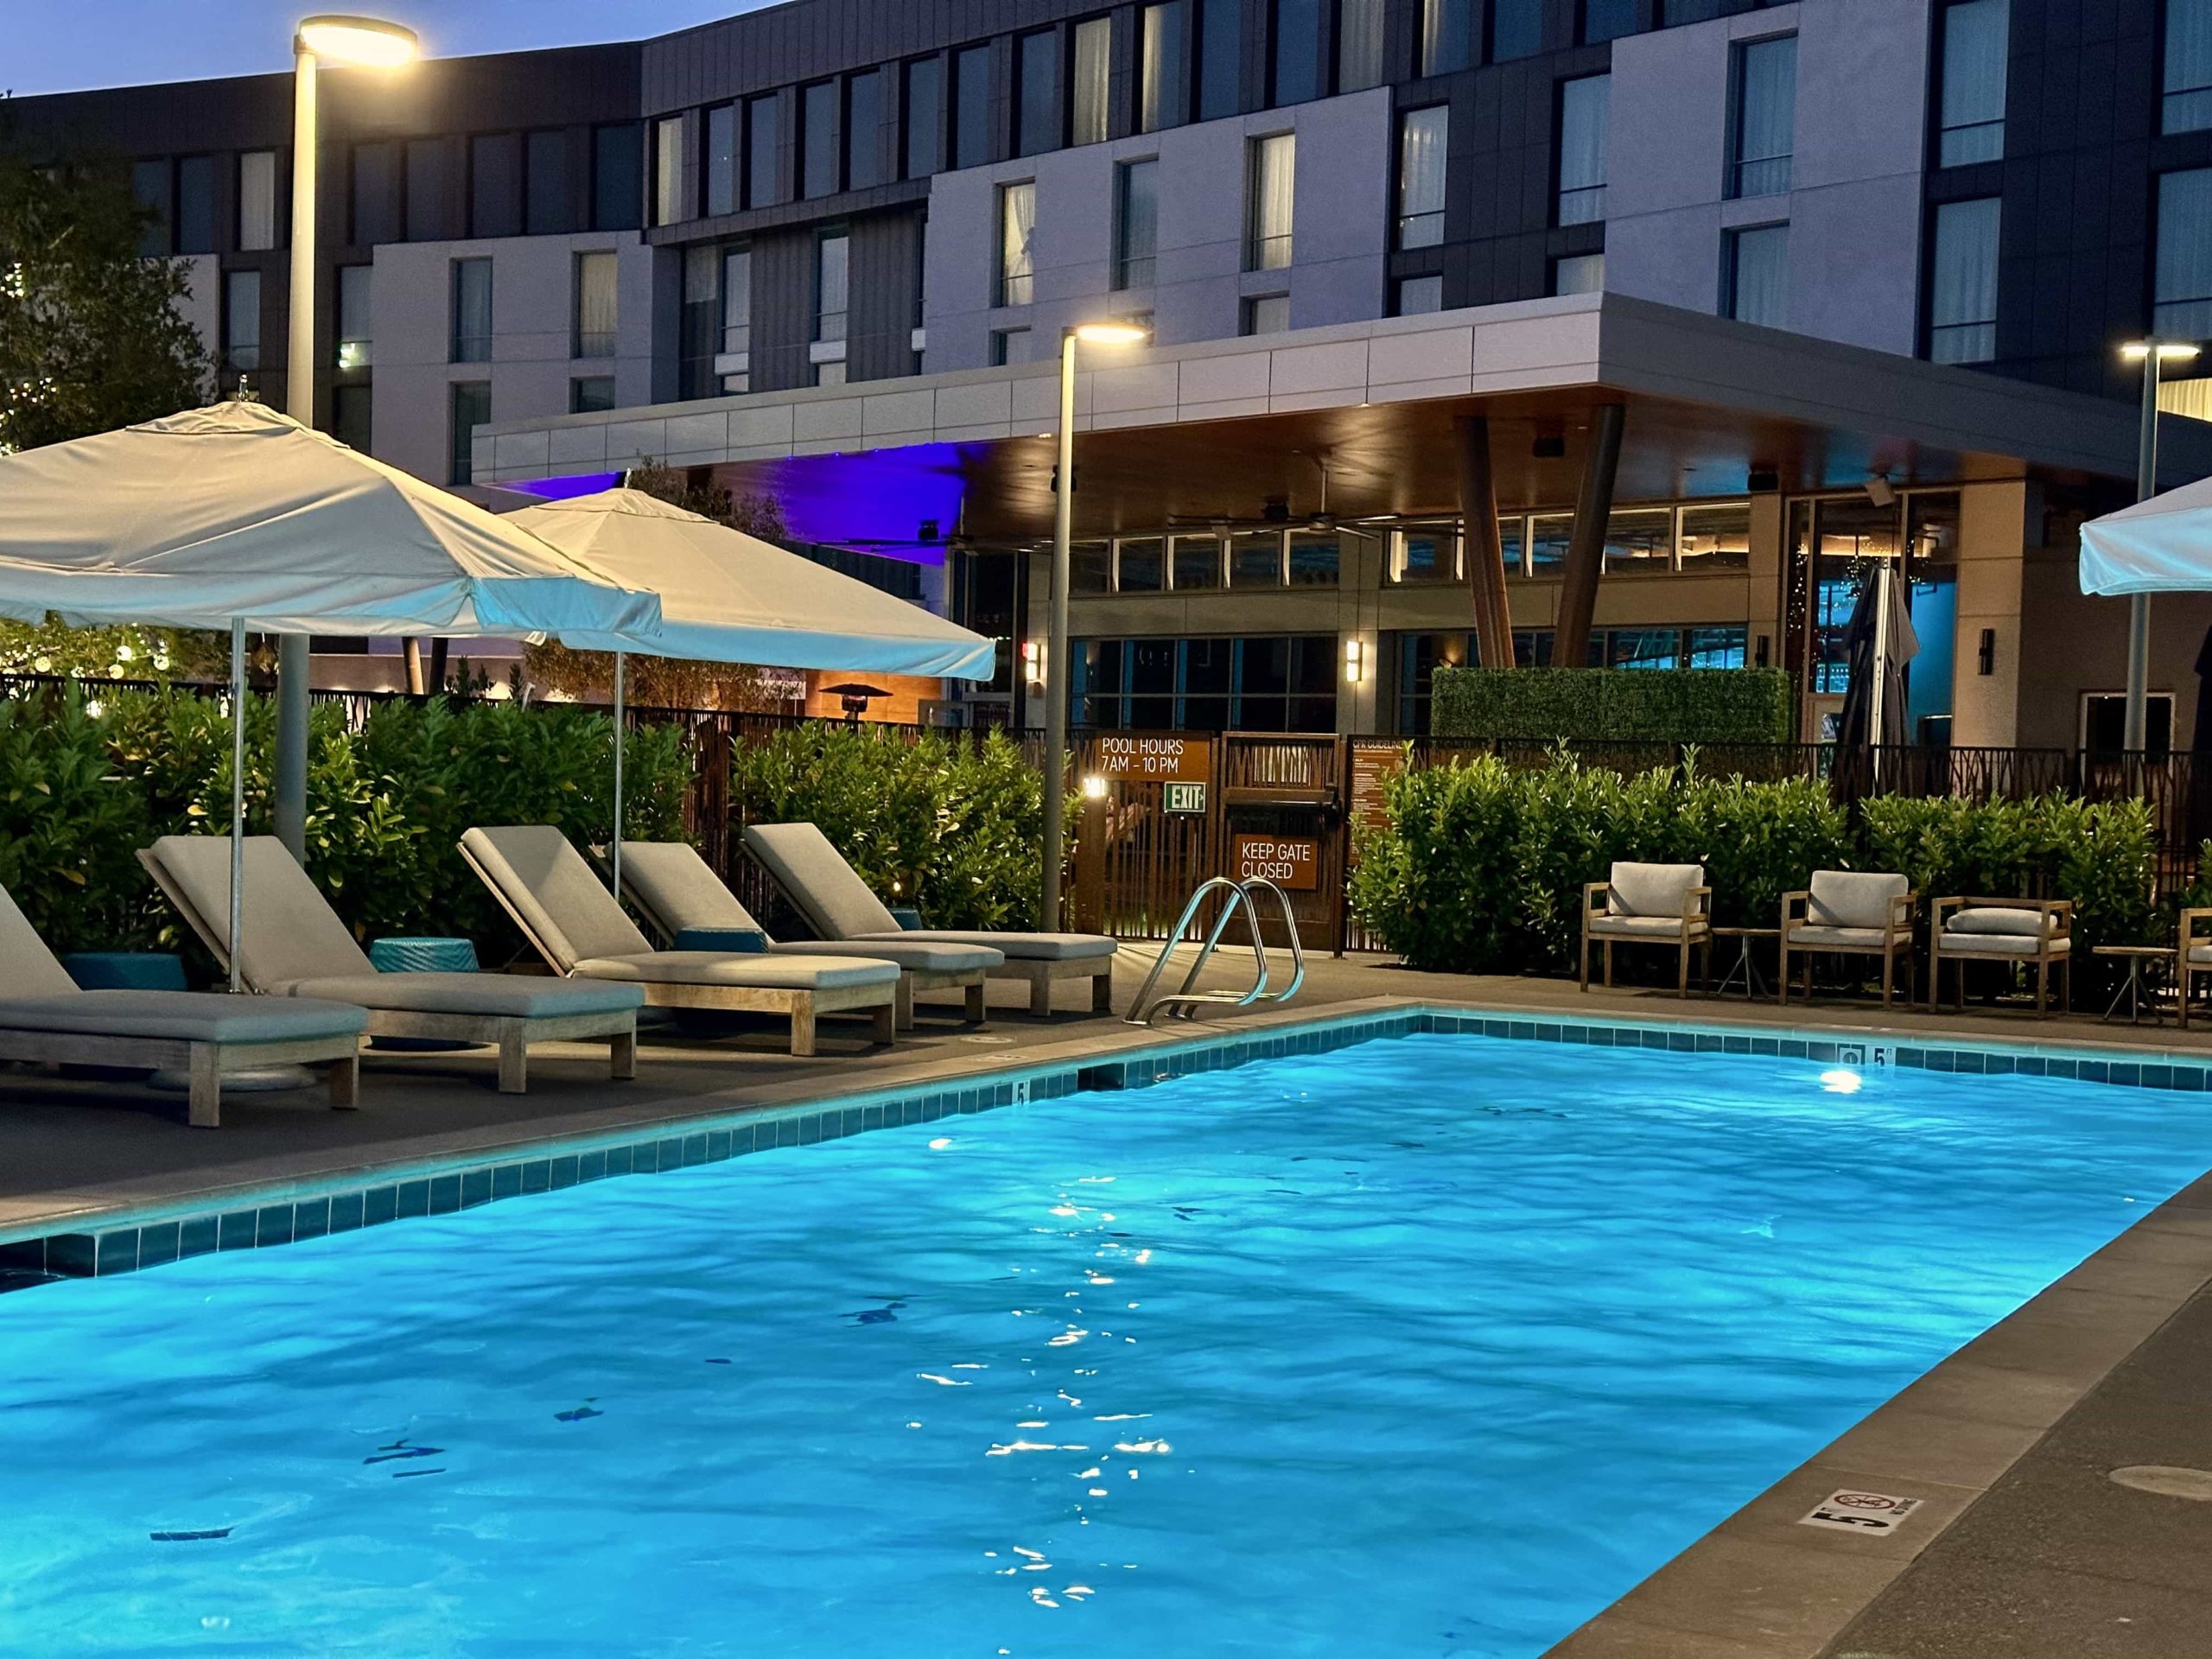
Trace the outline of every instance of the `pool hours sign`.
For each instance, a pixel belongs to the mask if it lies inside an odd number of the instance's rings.
[[[1112,734],[1099,736],[1096,771],[1107,778],[1166,784],[1205,784],[1211,772],[1211,744],[1205,741],[1170,734]]]

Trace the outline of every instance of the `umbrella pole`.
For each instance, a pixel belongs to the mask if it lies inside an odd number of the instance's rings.
[[[241,617],[233,619],[232,632],[232,669],[233,796],[231,835],[231,861],[228,931],[229,990],[234,995],[242,992],[243,847],[245,817],[243,790],[246,725],[245,620]]]
[[[619,903],[621,893],[624,760],[626,737],[626,654],[619,651],[614,653],[613,685],[613,835],[611,860],[613,890]]]

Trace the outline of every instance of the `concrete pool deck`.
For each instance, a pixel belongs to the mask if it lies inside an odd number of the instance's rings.
[[[2212,1504],[2120,1486],[2106,1478],[2113,1467],[2150,1464],[2212,1469],[2212,1413],[2204,1403],[2212,1346],[2212,1176],[2174,1198],[1756,1499],[1553,1649],[1558,1659],[1974,1659],[1980,1655],[2175,1656],[2212,1652]],[[794,1061],[768,1022],[717,1040],[658,1032],[641,1038],[638,1081],[610,1084],[602,1050],[553,1045],[534,1055],[530,1096],[499,1096],[488,1054],[367,1057],[360,1112],[331,1112],[314,1093],[226,1097],[221,1131],[184,1129],[181,1099],[118,1085],[0,1070],[0,1243],[162,1206],[222,1205],[237,1193],[445,1159],[491,1158],[554,1138],[666,1125],[749,1108],[769,1111],[851,1091],[921,1089],[1022,1068],[1095,1062],[1169,1041],[1419,1004],[1559,1018],[1670,1021],[1919,1040],[2048,1046],[2212,1061],[2212,1032],[2107,1026],[2083,1017],[2043,1021],[2008,1010],[1936,1015],[1841,999],[1777,1006],[1632,990],[1578,992],[1571,982],[1414,974],[1375,958],[1312,962],[1306,990],[1292,1007],[1149,1032],[1069,1012],[1039,1021],[1002,1003],[982,1033],[928,1013],[914,1038],[886,1054],[825,1020],[822,1057]],[[1844,1487],[1919,1498],[1922,1505],[1893,1535],[1869,1535],[1798,1524],[1815,1503]],[[1152,953],[1130,946],[1116,965],[1117,1003],[1132,995]],[[2205,1097],[2175,1094],[2178,1111]]]

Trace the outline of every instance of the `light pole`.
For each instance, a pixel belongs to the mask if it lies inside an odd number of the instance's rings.
[[[420,50],[416,35],[399,25],[358,16],[320,15],[302,20],[295,34],[296,84],[286,406],[292,417],[312,428],[315,418],[315,300],[317,188],[319,165],[318,67],[323,62],[392,68],[412,60]],[[279,636],[278,724],[274,772],[276,832],[296,858],[303,857],[310,679],[310,640],[304,635]]]
[[[2157,493],[2157,447],[2159,383],[2163,361],[2194,359],[2201,349],[2195,343],[2153,339],[2128,343],[2121,348],[2124,359],[2144,365],[2139,448],[2138,501],[2147,500]],[[2123,752],[2139,754],[2147,747],[2147,693],[2149,632],[2149,594],[2139,593],[2130,595]]]
[[[1042,674],[1046,700],[1044,762],[1043,888],[1042,925],[1050,931],[1060,927],[1062,879],[1065,852],[1065,768],[1069,701],[1068,598],[1074,465],[1073,450],[1077,344],[1135,345],[1149,338],[1149,330],[1135,323],[1108,321],[1079,325],[1065,332],[1060,352],[1059,411],[1053,549],[1048,591],[1047,644]]]

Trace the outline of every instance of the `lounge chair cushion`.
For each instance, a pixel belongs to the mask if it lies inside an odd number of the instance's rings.
[[[814,929],[825,938],[851,940],[871,935],[893,937],[902,931],[896,918],[814,823],[747,825],[742,835],[746,849],[767,871]]]
[[[1809,884],[1807,918],[1816,926],[1850,929],[1886,929],[1891,924],[1892,904],[1910,892],[1910,883],[1904,874],[1822,870],[1815,872]]]
[[[1885,926],[1843,926],[1802,924],[1792,925],[1788,939],[1793,949],[1811,949],[1880,950],[1888,943],[1906,944],[1910,936],[1902,928],[1894,931]]]
[[[622,878],[626,893],[671,937],[685,929],[701,928],[762,931],[760,925],[698,852],[686,842],[622,842]]]
[[[259,992],[282,992],[302,980],[371,976],[377,970],[346,925],[289,850],[274,836],[248,836],[244,844],[245,895],[240,969],[243,981]],[[151,854],[195,918],[197,927],[219,944],[228,943],[231,849],[227,836],[171,836],[157,839]]]
[[[2044,931],[2045,913],[2036,909],[1986,906],[1959,909],[1947,918],[1944,930],[1947,935],[1999,935],[2040,937]],[[2058,923],[2053,918],[2053,931],[2060,931]]]
[[[1117,941],[1106,936],[1079,933],[973,931],[950,930],[913,930],[898,933],[856,936],[854,943],[874,944],[921,942],[944,946],[982,946],[995,950],[1007,960],[1065,961],[1112,958],[1117,951]]]
[[[0,889],[0,997],[20,998],[64,996],[79,991],[78,986],[4,889]]]
[[[619,957],[587,959],[575,963],[571,972],[578,977],[647,983],[667,983],[802,991],[893,984],[900,970],[890,961],[768,952],[741,954],[651,950]]]
[[[643,993],[631,986],[580,983],[548,977],[491,973],[382,973],[299,982],[289,988],[293,995],[325,998],[378,1010],[529,1019],[613,1013],[636,1009],[643,1005]]]
[[[1974,955],[1997,957],[2036,957],[2044,944],[2039,938],[2017,934],[1962,932],[1947,931],[1940,944],[1941,954],[1947,957]],[[2070,938],[2062,935],[2050,942],[2052,955],[2066,955],[2070,950]]]
[[[819,956],[861,957],[893,963],[903,970],[931,973],[986,971],[1003,965],[1007,955],[995,948],[928,938],[917,940],[911,935],[901,938],[859,942],[821,941],[789,941],[771,946],[772,954],[810,954]]]
[[[1661,864],[1617,862],[1610,868],[1607,912],[1614,917],[1664,917],[1680,920],[1692,890],[1705,885],[1702,864]]]
[[[359,1034],[365,1029],[368,1017],[362,1008],[329,1001],[233,996],[213,993],[109,989],[0,1001],[0,1028],[81,1035],[235,1044],[296,1041]]]
[[[651,943],[627,916],[600,876],[556,827],[546,825],[471,828],[461,843],[559,971],[569,973],[583,960],[643,955],[652,950]]]
[[[1685,926],[1681,916],[1614,916],[1594,914],[1588,920],[1588,932],[1592,937],[1631,938],[1673,942],[1682,937]],[[1689,931],[1694,938],[1707,931],[1701,919],[1692,923]]]
[[[2193,945],[2189,950],[2187,959],[2190,963],[2212,963],[2212,943]]]

